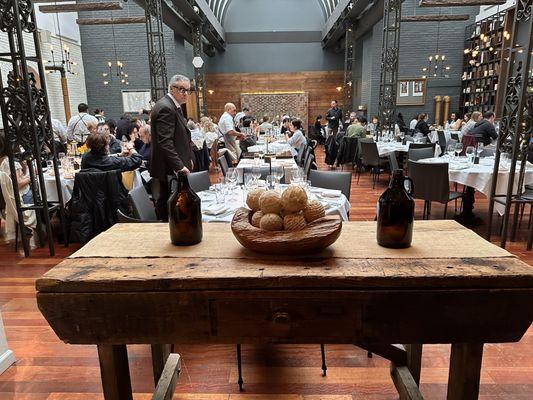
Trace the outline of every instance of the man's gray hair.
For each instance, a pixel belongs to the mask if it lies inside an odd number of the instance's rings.
[[[169,82],[168,90],[170,91],[171,88],[175,83],[180,82],[189,82],[190,84],[190,79],[187,77],[183,75],[179,74],[172,76]]]

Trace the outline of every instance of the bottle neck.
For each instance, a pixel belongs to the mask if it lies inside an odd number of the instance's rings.
[[[390,188],[404,188],[404,184],[405,178],[403,175],[403,171],[399,170],[395,170],[397,171],[394,171],[393,176],[389,185]]]
[[[182,172],[179,172],[178,175],[178,190],[183,191],[185,191],[189,189],[190,187],[186,173]]]

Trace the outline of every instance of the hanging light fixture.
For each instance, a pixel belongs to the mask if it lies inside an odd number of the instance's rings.
[[[116,80],[122,85],[129,85],[128,79],[128,75],[125,70],[123,62],[118,59],[114,27],[114,23],[111,24],[113,41],[114,56],[114,60],[107,61],[107,71],[102,73],[102,77],[104,78],[103,83],[104,86],[108,86],[113,80],[113,76],[116,76]],[[111,13],[111,18],[113,19],[112,11]]]
[[[439,48],[440,30],[440,20],[437,26],[437,29],[436,54],[428,56],[428,61],[427,66],[422,68],[423,73],[422,78],[449,78],[449,72],[451,68],[447,63],[445,54],[440,54]],[[439,17],[441,14],[441,10],[439,7]]]
[[[58,13],[55,13],[57,25],[57,32],[59,39],[59,47],[60,45],[59,54],[60,57],[57,57],[57,52],[53,44],[50,44],[50,48],[51,60],[48,60],[47,65],[44,66],[47,70],[47,73],[53,73],[62,69],[67,73],[74,75],[77,75],[73,67],[78,65],[71,58],[70,47],[65,43],[63,43],[61,32],[61,26],[59,20]]]

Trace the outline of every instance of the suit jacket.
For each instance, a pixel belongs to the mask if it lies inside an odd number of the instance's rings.
[[[485,145],[491,144],[491,140],[497,139],[497,134],[494,125],[489,121],[485,119],[480,120],[482,121],[477,122],[473,128],[469,132],[469,134],[475,136],[478,143],[481,142]]]
[[[338,108],[331,108],[327,111],[326,116],[327,121],[328,119],[328,126],[330,129],[334,129],[338,128],[340,123],[342,119],[343,114],[341,109],[337,107]]]
[[[150,172],[151,176],[164,181],[168,175],[173,175],[174,172],[186,167],[192,170],[192,165],[191,161],[193,156],[192,149],[191,133],[186,125],[186,120],[169,96],[165,94],[155,105],[151,113],[151,133],[152,137],[151,146]]]

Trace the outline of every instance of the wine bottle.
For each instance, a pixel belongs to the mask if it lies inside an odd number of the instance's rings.
[[[405,248],[410,247],[412,240],[412,236],[414,216],[414,201],[411,195],[413,188],[412,179],[403,176],[403,170],[397,168],[393,173],[389,186],[380,197],[377,204],[377,241],[380,246],[391,248]],[[410,183],[410,188],[409,193],[405,188],[404,183],[407,179]]]
[[[168,200],[169,224],[171,241],[174,245],[181,246],[193,245],[199,243],[202,239],[203,234],[202,225],[201,200],[197,195],[190,187],[186,173],[180,170],[177,177],[178,184],[177,189]]]

